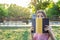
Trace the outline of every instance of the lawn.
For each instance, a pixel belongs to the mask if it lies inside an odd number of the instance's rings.
[[[25,27],[27,28],[22,27],[18,28],[20,27],[0,27],[0,40],[31,40],[31,35],[30,28],[29,28]]]
[[[31,29],[27,27],[26,28],[20,27],[22,28],[16,27],[0,27],[0,40],[31,40]],[[60,40],[60,27],[58,26],[54,26],[53,29],[54,34],[56,38],[56,40]]]
[[[53,26],[53,31],[56,38],[56,40],[60,40],[60,26]]]

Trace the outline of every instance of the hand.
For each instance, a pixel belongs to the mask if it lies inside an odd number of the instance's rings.
[[[34,31],[34,27],[32,27],[31,30]]]
[[[52,31],[50,26],[46,25],[45,31],[46,30],[47,32],[47,29],[51,38],[51,40],[56,40],[55,35],[54,37],[53,31]]]
[[[51,29],[48,25],[44,25],[47,26],[43,29],[46,31],[50,31]]]

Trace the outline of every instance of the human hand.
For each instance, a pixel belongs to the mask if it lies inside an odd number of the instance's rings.
[[[47,26],[43,29],[46,31],[51,31],[51,29],[48,25],[44,25]]]
[[[31,27],[31,30],[34,31],[34,27]]]

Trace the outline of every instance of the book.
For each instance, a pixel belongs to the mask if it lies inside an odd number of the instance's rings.
[[[49,32],[44,30],[44,28],[47,26],[45,25],[49,25],[49,19],[47,18],[36,18],[36,33],[47,33]]]

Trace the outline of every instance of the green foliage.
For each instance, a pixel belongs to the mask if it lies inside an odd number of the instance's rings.
[[[59,18],[60,14],[60,1],[56,2],[58,3],[53,3],[55,2],[51,0],[36,0],[35,6],[33,3],[34,3],[34,0],[32,4],[35,8],[32,7],[33,10],[34,8],[35,13],[37,10],[45,10],[48,17],[48,18],[52,18],[54,16],[58,16]],[[34,11],[32,11],[32,12],[33,12]]]
[[[23,36],[22,39],[23,40],[28,40],[28,38],[29,32],[27,31],[25,31],[23,35],[21,36]]]
[[[52,3],[48,6],[48,7],[46,11],[48,17],[51,18],[54,16],[58,16],[59,18],[60,14],[60,10],[59,3],[56,4]]]
[[[53,26],[53,31],[56,38],[56,40],[60,40],[60,26]]]
[[[10,27],[9,29],[5,28],[3,29],[2,27],[0,30],[0,40],[31,40],[30,34],[31,36],[30,32],[30,28],[24,28],[22,27],[21,29],[19,28],[14,29],[14,27],[11,29]]]
[[[49,4],[50,4],[51,0],[36,0],[36,3],[35,0],[34,1],[32,0],[31,3],[35,8],[34,7],[35,12],[38,10],[42,10],[46,9]],[[34,3],[35,1],[35,5]],[[32,3],[32,1],[33,1],[33,2]],[[33,8],[32,7],[32,9],[33,9]],[[33,11],[32,10],[32,12],[33,12]]]
[[[43,1],[45,2],[40,2],[37,4],[36,5],[36,10],[43,10],[49,5],[49,1]]]
[[[5,17],[8,15],[8,11],[9,10],[5,9],[5,5],[1,4],[0,5],[0,18]]]
[[[15,4],[11,4],[9,8],[8,7],[8,12],[10,17],[22,17],[29,18],[30,14],[30,12],[29,8],[25,8],[17,5]]]
[[[11,18],[21,19],[20,18],[20,17],[23,18],[28,18],[29,20],[30,16],[30,9],[29,8],[25,8],[17,5],[15,4],[10,4],[12,5],[6,4],[0,4],[0,18],[3,19],[6,17]]]

